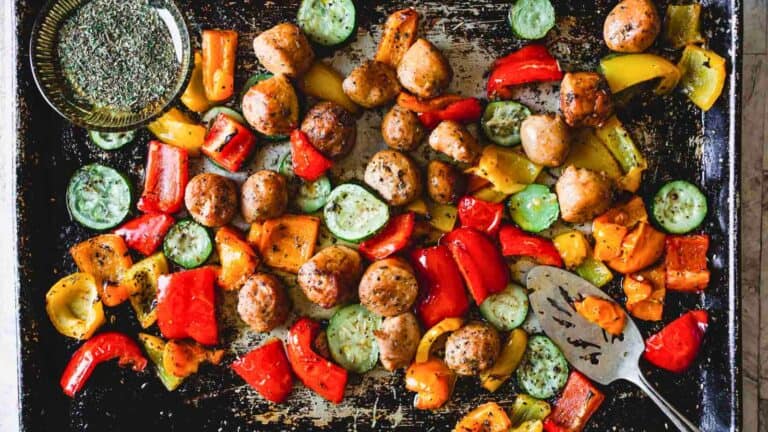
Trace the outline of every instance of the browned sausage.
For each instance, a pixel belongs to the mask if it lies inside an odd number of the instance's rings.
[[[359,290],[360,303],[372,312],[385,317],[398,315],[407,311],[413,304],[418,293],[418,284],[411,266],[401,258],[387,258],[373,263],[367,268],[360,281]]]
[[[380,328],[374,333],[379,347],[379,357],[382,364],[386,370],[392,371],[406,367],[410,364],[415,355],[421,336],[419,325],[414,315],[410,311],[396,316],[385,318],[382,322]]]
[[[402,153],[392,150],[382,150],[373,156],[366,167],[364,178],[365,183],[378,192],[381,197],[391,205],[396,206],[405,205],[419,197],[421,190],[421,183],[419,169],[413,161]]]
[[[281,282],[274,276],[263,273],[258,273],[249,277],[239,292],[237,309],[241,319],[249,325],[255,332],[267,332],[284,323],[289,313],[289,302]]]
[[[482,149],[475,138],[464,126],[457,122],[451,121],[443,121],[432,131],[429,137],[429,144],[431,148],[448,156],[457,161],[469,164],[473,164],[478,158]]]
[[[374,61],[366,61],[361,65],[354,69],[350,74],[343,82],[342,87],[345,94],[356,103],[366,108],[375,108],[386,104],[394,100],[400,92],[400,85],[397,79],[395,70],[387,64]]]
[[[329,158],[339,158],[348,154],[356,142],[356,122],[352,114],[339,105],[332,102],[320,102],[312,107],[306,114],[301,126],[301,130],[306,133],[312,145]]]
[[[297,77],[304,73],[312,64],[314,56],[310,43],[298,27],[291,23],[281,23],[263,32],[256,37],[253,44],[255,53],[259,61],[266,69],[274,74],[284,74],[291,77]]]
[[[446,341],[445,352],[445,361],[448,367],[460,375],[475,375],[491,367],[497,359],[500,350],[501,342],[498,332],[490,325],[480,322],[470,322],[450,335]]]
[[[651,46],[660,32],[661,26],[661,21],[656,8],[651,0],[623,0],[612,9],[605,21],[603,31],[605,41],[609,49],[619,52],[628,53],[638,53],[644,51]]]
[[[613,115],[613,104],[611,92],[606,81],[602,75],[592,72],[578,72],[576,73],[566,73],[561,83],[560,94],[560,109],[567,124],[573,127],[600,127]]]
[[[437,96],[445,90],[451,81],[453,73],[450,65],[447,60],[435,46],[425,39],[421,38],[416,41],[408,50],[403,57],[397,68],[397,76],[403,86],[412,93],[423,98],[429,98]]]
[[[357,251],[345,246],[336,245],[325,248],[316,254],[299,268],[297,281],[307,298],[311,301],[325,308],[329,308],[347,301],[354,296],[356,286],[362,273],[361,259]]]
[[[262,170],[253,174],[246,180],[241,189],[241,212],[246,222],[251,223],[257,222],[278,217],[284,213],[288,204],[288,191],[286,179],[280,174],[274,171],[268,170]]]
[[[288,135],[298,124],[299,107],[297,95],[292,85],[284,75],[276,75],[268,79],[259,82],[249,89],[243,98],[242,106],[244,117],[253,128],[264,135]]]
[[[382,121],[381,128],[382,135],[384,140],[390,148],[402,151],[411,151],[417,148],[425,136],[425,129],[415,113],[398,105],[394,105],[392,109],[385,115]]]
[[[532,162],[549,167],[556,167],[563,164],[569,154],[571,135],[570,130],[561,117],[554,115],[543,115],[539,114],[527,117],[521,125],[521,141],[523,149],[527,156]]]
[[[186,186],[185,197],[185,205],[191,216],[199,223],[208,227],[217,227],[225,225],[230,222],[237,212],[238,201],[237,196],[237,187],[234,181],[222,176],[210,173],[203,173],[192,178]]]
[[[606,211],[612,204],[612,190],[610,181],[601,174],[585,169],[568,166],[556,183],[556,188],[562,219],[567,222],[576,223],[587,222]]]
[[[466,182],[464,177],[456,168],[449,164],[438,160],[431,160],[427,167],[427,191],[430,198],[437,203],[446,204],[453,204],[459,197],[463,195],[466,187]]]

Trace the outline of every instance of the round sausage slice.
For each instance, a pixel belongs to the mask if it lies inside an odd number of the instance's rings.
[[[610,181],[604,176],[593,171],[572,166],[568,166],[556,183],[556,190],[562,219],[567,222],[576,223],[587,222],[606,211],[612,204],[612,190]]]
[[[360,278],[362,271],[361,258],[357,251],[346,246],[334,245],[321,250],[299,268],[297,281],[308,299],[324,308],[329,308],[347,301],[354,296],[356,285]]]
[[[378,192],[381,197],[391,205],[396,206],[405,205],[419,197],[421,190],[421,183],[419,169],[413,161],[402,153],[392,150],[382,150],[374,155],[369,162],[364,173],[364,182]]]
[[[414,112],[395,104],[392,109],[385,115],[382,121],[381,128],[382,135],[384,140],[390,148],[402,151],[411,151],[417,148],[425,136],[425,129],[418,117]]]
[[[521,144],[526,155],[533,163],[549,167],[557,167],[564,163],[570,150],[570,130],[561,117],[554,115],[546,115],[538,114],[527,117],[521,125]]]
[[[398,369],[407,367],[413,359],[416,353],[421,336],[420,328],[415,316],[410,311],[396,316],[385,318],[382,322],[380,328],[374,333],[379,347],[379,359],[386,370],[391,371]]]
[[[661,22],[657,9],[651,0],[623,0],[614,7],[605,20],[603,31],[604,39],[609,49],[613,51],[627,53],[636,53],[643,52],[651,46],[660,32]]]
[[[374,262],[370,265],[363,275],[359,287],[359,293],[360,303],[372,312],[385,317],[395,316],[405,312],[410,309],[416,299],[418,292],[418,284],[413,270],[409,264],[400,258],[388,258]]]
[[[347,76],[343,82],[342,87],[345,94],[356,103],[366,108],[373,108],[382,106],[394,100],[399,93],[401,88],[397,78],[395,70],[389,65],[381,62],[373,61],[367,61],[356,68]]]
[[[442,121],[431,133],[429,137],[429,143],[430,147],[437,151],[446,155],[457,161],[469,164],[473,164],[478,158],[482,150],[476,139],[464,126],[457,122],[453,121]]]
[[[281,282],[274,276],[262,273],[258,273],[249,277],[239,291],[237,309],[241,319],[249,325],[255,332],[267,332],[277,327],[285,322],[289,313],[289,302]]]
[[[185,206],[195,221],[207,227],[220,227],[230,222],[237,212],[238,201],[237,196],[237,187],[234,181],[222,176],[211,173],[202,173],[192,178],[186,186],[185,197]]]
[[[251,223],[257,222],[278,217],[284,213],[288,204],[288,191],[286,179],[279,173],[269,170],[262,170],[253,174],[246,180],[241,189],[241,212],[246,222]]]
[[[445,352],[445,361],[448,367],[460,375],[468,376],[477,374],[491,367],[495,362],[499,354],[501,343],[499,333],[488,324],[480,322],[470,322],[450,335],[446,341]]]
[[[412,45],[404,55],[397,69],[397,76],[403,86],[412,93],[423,98],[429,98],[437,96],[445,90],[451,81],[453,73],[448,61],[436,47],[426,39],[420,38]]]
[[[451,204],[464,194],[466,183],[462,174],[450,164],[436,160],[431,160],[427,167],[427,191],[430,198],[437,203],[446,204]]]
[[[301,126],[301,130],[306,133],[313,146],[326,156],[333,159],[343,157],[350,152],[356,141],[356,122],[351,113],[339,105],[332,102],[322,102],[313,106],[307,113]]]
[[[313,62],[314,54],[309,42],[298,26],[291,23],[281,23],[261,33],[255,38],[253,43],[255,54],[259,61],[266,69],[274,74],[283,74],[294,78],[299,76],[305,72]]]
[[[256,131],[269,136],[289,134],[298,124],[299,107],[296,92],[288,79],[283,75],[276,75],[268,79],[260,81],[248,90],[243,98],[242,107],[244,116],[247,121]]]
[[[613,115],[613,104],[611,92],[605,79],[602,75],[592,72],[577,72],[575,73],[566,73],[561,83],[560,94],[560,109],[568,125],[574,127],[600,127]]]

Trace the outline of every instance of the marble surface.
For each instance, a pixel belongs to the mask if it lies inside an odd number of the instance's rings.
[[[745,24],[743,58],[743,114],[741,211],[742,215],[742,335],[744,432],[768,431],[768,247],[761,247],[768,244],[768,135],[768,98],[768,35],[766,24],[768,13],[765,0],[744,0]],[[18,430],[18,407],[16,365],[17,355],[15,260],[15,223],[14,219],[15,193],[15,177],[14,162],[16,145],[10,133],[15,129],[14,85],[15,74],[9,61],[15,54],[15,29],[9,25],[13,4],[12,0],[0,0],[0,59],[4,59],[4,66],[0,68],[0,168],[0,282],[0,347],[0,427],[0,431],[12,432]]]

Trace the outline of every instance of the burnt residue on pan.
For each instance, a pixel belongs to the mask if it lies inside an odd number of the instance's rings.
[[[364,376],[351,376],[344,404],[336,406],[326,403],[298,385],[286,404],[278,407],[264,402],[225,366],[237,355],[255,346],[261,338],[244,329],[238,318],[229,314],[235,302],[231,295],[222,296],[222,336],[231,352],[223,367],[206,367],[174,393],[167,392],[151,371],[139,374],[110,365],[98,368],[81,394],[72,401],[61,393],[57,381],[76,344],[55,332],[44,311],[44,293],[57,279],[76,270],[68,254],[69,246],[94,234],[69,220],[63,199],[67,180],[80,165],[98,161],[126,172],[139,189],[149,134],[144,130],[130,147],[110,154],[89,144],[85,131],[67,124],[47,106],[34,85],[28,62],[29,34],[44,0],[16,0],[19,48],[17,60],[19,125],[18,130],[18,218],[20,351],[23,431],[182,431],[387,430],[449,431],[462,414],[490,399],[509,407],[517,390],[512,381],[492,395],[481,389],[476,379],[461,379],[450,404],[437,412],[417,412],[411,408],[413,394],[405,391],[402,371],[391,374],[378,369]],[[738,313],[738,236],[736,214],[738,183],[738,76],[730,81],[715,108],[704,115],[680,94],[635,100],[618,113],[646,154],[651,165],[641,192],[645,197],[670,178],[683,178],[702,184],[712,210],[704,228],[712,237],[711,263],[712,283],[704,295],[668,293],[665,322],[694,307],[707,307],[712,319],[700,357],[693,369],[679,376],[644,367],[659,391],[705,431],[738,430],[740,419]],[[505,20],[509,2],[485,0],[403,2],[358,1],[358,34],[339,51],[318,51],[344,73],[371,55],[388,12],[414,4],[423,15],[422,32],[446,52],[456,73],[452,88],[465,94],[482,95],[490,61],[524,44],[512,37]],[[201,28],[234,28],[240,32],[237,87],[259,69],[251,45],[252,37],[268,27],[294,18],[298,1],[231,0],[227,1],[179,0],[197,44]],[[615,1],[597,0],[555,1],[559,24],[544,41],[568,70],[594,69],[607,50],[601,40],[602,22]],[[589,431],[659,431],[673,428],[653,404],[628,383],[616,383],[605,389],[609,397],[587,427]],[[732,71],[739,71],[740,38],[732,32],[740,30],[741,0],[706,0],[704,28],[711,47],[729,59]],[[356,153],[336,170],[336,180],[358,177],[367,158],[382,145],[377,125],[383,112],[370,111],[360,120]],[[520,88],[518,96],[537,111],[555,110],[556,84]],[[129,306],[109,309],[107,327],[135,334],[140,330]],[[254,165],[274,165],[282,145],[275,144],[262,151]],[[637,322],[644,336],[658,330],[661,324]],[[606,289],[613,298],[622,298],[618,280]],[[675,59],[679,54],[668,50],[662,54]],[[669,2],[657,1],[662,11]],[[430,157],[425,149],[419,157]]]

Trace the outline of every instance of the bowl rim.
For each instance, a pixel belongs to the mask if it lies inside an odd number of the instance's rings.
[[[63,0],[48,0],[38,13],[35,19],[30,36],[29,49],[29,62],[34,82],[46,103],[60,116],[77,126],[90,130],[101,132],[122,132],[135,130],[145,126],[161,116],[175,106],[176,102],[185,91],[191,78],[194,67],[194,50],[188,22],[186,17],[175,0],[164,0],[170,7],[174,8],[179,19],[175,19],[182,37],[182,41],[186,40],[186,44],[182,43],[182,50],[186,57],[185,63],[183,54],[181,65],[183,69],[183,79],[174,81],[174,85],[178,85],[178,90],[162,104],[154,113],[139,121],[123,126],[104,126],[91,124],[78,117],[72,117],[66,114],[48,93],[40,78],[35,59],[37,52],[37,43],[44,20],[50,13],[56,4]]]

